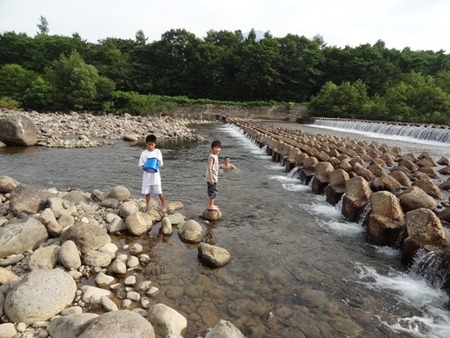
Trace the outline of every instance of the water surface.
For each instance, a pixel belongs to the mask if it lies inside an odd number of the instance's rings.
[[[324,197],[311,194],[309,187],[302,184],[268,156],[238,129],[225,123],[209,126],[198,126],[196,130],[207,138],[208,143],[160,143],[165,163],[161,169],[164,191],[168,200],[178,200],[185,204],[184,215],[197,220],[206,206],[205,168],[211,140],[219,139],[223,142],[221,157],[228,155],[239,170],[220,173],[218,202],[224,218],[215,224],[203,224],[207,240],[228,250],[232,256],[230,263],[219,269],[211,270],[198,263],[196,246],[182,243],[175,232],[170,238],[158,235],[159,225],[154,227],[148,236],[118,238],[123,243],[141,242],[153,261],[138,273],[138,279],[149,279],[161,290],[153,302],[162,302],[176,309],[188,319],[189,327],[184,337],[196,337],[221,319],[231,320],[247,337],[450,337],[450,318],[446,306],[449,297],[438,289],[430,286],[420,277],[406,271],[400,264],[400,253],[393,249],[376,247],[367,243],[364,230],[360,224],[343,221],[338,209],[327,204]],[[141,147],[119,142],[116,146],[87,149],[27,149],[23,151],[0,150],[0,175],[8,175],[21,182],[63,190],[75,186],[87,191],[98,189],[105,191],[118,184],[127,186],[136,198],[140,198],[141,172],[137,165]]]

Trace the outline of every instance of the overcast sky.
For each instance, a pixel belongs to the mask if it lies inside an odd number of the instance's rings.
[[[137,30],[142,30],[150,42],[161,39],[161,35],[171,29],[183,28],[202,39],[209,30],[220,30],[248,32],[252,28],[265,32],[269,31],[274,37],[283,37],[289,33],[307,37],[311,39],[316,35],[321,35],[328,46],[353,47],[368,43],[373,44],[378,40],[383,40],[388,48],[402,49],[409,46],[412,50],[443,50],[450,54],[450,0],[221,0],[85,0],[0,0],[0,32],[13,31],[35,36],[40,16],[47,18],[51,35],[61,35],[70,36],[77,32],[83,39],[93,42],[109,37],[133,39]]]

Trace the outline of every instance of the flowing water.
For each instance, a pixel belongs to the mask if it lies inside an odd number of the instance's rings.
[[[148,278],[161,290],[154,299],[176,309],[188,319],[189,326],[184,337],[202,335],[220,319],[230,320],[248,337],[450,337],[450,316],[446,308],[449,298],[436,284],[428,283],[422,274],[405,270],[400,263],[400,253],[390,248],[373,246],[366,242],[364,229],[360,224],[343,221],[338,207],[327,205],[324,196],[312,195],[309,187],[302,185],[293,172],[288,173],[237,128],[227,124],[198,126],[197,132],[205,136],[209,143],[158,143],[165,158],[162,169],[163,189],[169,201],[178,200],[184,203],[186,217],[198,220],[206,205],[205,167],[210,141],[220,139],[224,145],[220,157],[228,155],[239,169],[220,173],[218,203],[223,213],[223,219],[213,224],[203,224],[207,239],[230,252],[233,259],[225,266],[214,271],[198,263],[196,246],[182,243],[175,232],[171,237],[160,236],[155,226],[148,236],[116,238],[119,243],[141,242],[153,261],[139,272],[139,279]],[[140,198],[141,172],[137,165],[141,147],[119,142],[116,146],[87,149],[0,149],[0,175],[8,175],[24,183],[64,190],[75,186],[87,191],[98,189],[105,191],[118,184],[127,186],[135,198]],[[307,126],[288,125],[293,128],[315,129]],[[416,261],[433,259],[423,254]],[[414,145],[415,153],[420,145]]]

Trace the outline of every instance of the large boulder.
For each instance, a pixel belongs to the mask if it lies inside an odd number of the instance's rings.
[[[407,212],[405,215],[405,220],[408,237],[405,240],[402,251],[402,262],[408,266],[413,260],[413,258],[418,249],[422,248],[428,252],[432,251],[438,254],[444,250],[448,250],[450,243],[450,239],[447,237],[446,232],[439,219],[434,212],[426,208],[420,208]]]
[[[179,231],[178,233],[180,238],[183,242],[192,243],[200,243],[203,237],[203,230],[201,226],[197,221],[193,220],[188,220],[180,225],[179,227]]]
[[[9,193],[13,191],[20,183],[14,179],[8,176],[0,176],[0,193]]]
[[[47,190],[38,188],[30,185],[24,184],[20,184],[11,192],[10,203],[10,209],[16,216],[22,213],[29,214],[33,214],[45,209],[48,203],[48,199],[54,195]]]
[[[60,242],[63,243],[68,240],[72,240],[76,245],[81,253],[84,254],[90,251],[96,250],[106,244],[110,243],[111,239],[107,233],[107,231],[101,227],[97,225],[89,223],[79,223],[74,225],[69,228],[62,234],[60,238]]]
[[[372,192],[368,183],[365,179],[359,176],[357,176],[348,180],[345,185],[346,189],[345,194],[343,198],[342,213],[343,217],[353,222],[357,221],[360,215],[369,202],[369,198]]]
[[[134,235],[139,236],[144,234],[151,229],[153,222],[153,217],[147,213],[137,211],[127,216],[125,220],[125,224],[126,228],[130,233]]]
[[[389,245],[394,245],[404,227],[404,215],[397,197],[391,193],[386,191],[379,191],[381,192],[372,193],[370,197],[371,209],[366,225],[367,234],[372,241],[377,244],[382,246]]]
[[[161,303],[159,303],[152,306],[149,310],[148,315],[148,319],[152,324],[158,334],[158,336],[165,337],[170,334],[180,334],[187,326],[187,321],[185,317],[181,314],[175,310]]]
[[[43,224],[33,218],[28,218],[16,223],[10,223],[1,227],[0,228],[0,258],[3,258],[13,254],[21,254],[28,250],[33,250],[48,239],[48,234],[47,230]]]
[[[432,197],[437,198],[439,198],[438,199],[442,197],[442,194],[438,186],[435,185],[431,179],[421,179],[413,183],[413,187],[414,186],[421,188],[424,192]]]
[[[205,338],[243,338],[245,337],[243,333],[235,326],[230,322],[225,320],[221,320],[206,334]]]
[[[129,190],[129,189],[124,186],[119,185],[111,189],[111,190],[106,197],[116,199],[121,202],[128,200],[130,198],[131,194]]]
[[[92,321],[78,338],[116,337],[125,338],[155,338],[155,333],[151,324],[143,317],[139,313],[127,310],[119,310],[117,311],[109,312],[101,315]]]
[[[400,203],[404,211],[406,212],[420,208],[427,208],[433,210],[436,208],[436,203],[435,199],[427,194],[420,188],[416,186],[414,186],[405,190],[400,196]]]
[[[22,322],[29,324],[39,321],[44,321],[56,315],[67,306],[70,305],[75,297],[77,288],[74,280],[69,274],[60,269],[55,269],[51,270],[35,270],[26,275],[18,286],[7,294],[4,309],[5,313],[12,322]]]
[[[325,190],[325,189],[329,182],[329,175],[334,169],[333,165],[331,163],[327,162],[318,162],[314,168],[314,177],[312,183],[311,189],[314,194],[322,194]]]
[[[349,174],[343,169],[339,168],[329,173],[329,183],[325,190],[326,196],[326,200],[329,204],[334,205],[338,203],[345,191],[345,182],[350,179]]]
[[[38,131],[34,123],[30,118],[26,116],[21,114],[11,115],[0,119],[0,141],[4,143],[9,146],[29,146],[36,145],[38,140]]]
[[[83,331],[98,317],[98,314],[92,313],[82,313],[78,314],[73,314],[65,316],[58,316],[53,318],[50,323],[47,330],[50,334],[52,338],[78,338]]]
[[[226,249],[216,246],[205,243],[200,243],[198,246],[198,253],[200,261],[211,267],[216,268],[221,267],[225,265],[230,261],[231,257],[230,253]]]

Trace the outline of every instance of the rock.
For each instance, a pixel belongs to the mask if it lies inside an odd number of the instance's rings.
[[[429,179],[421,179],[413,183],[413,187],[414,186],[421,188],[426,194],[431,196],[435,198],[441,198],[442,194],[439,188]]]
[[[82,298],[85,303],[100,304],[101,302],[101,297],[106,296],[110,296],[111,292],[108,290],[103,289],[88,285],[84,285],[80,288],[83,293],[83,297]]]
[[[375,178],[372,185],[376,185],[381,188],[377,190],[385,190],[391,192],[395,192],[401,189],[401,185],[394,177],[385,174]]]
[[[109,312],[113,311],[117,311],[118,309],[117,305],[110,299],[106,296],[102,296],[101,299],[101,303],[104,309]]]
[[[138,212],[139,212],[139,207],[135,201],[129,201],[122,203],[119,208],[118,212],[121,217],[125,219],[130,215],[135,213]]]
[[[153,326],[158,336],[164,337],[171,333],[180,334],[187,326],[187,321],[185,317],[175,310],[161,303],[158,303],[151,307],[148,312],[148,319]]]
[[[403,186],[410,186],[411,184],[411,182],[408,176],[403,172],[399,170],[396,170],[389,173],[389,176],[393,177],[395,179]]]
[[[225,320],[221,320],[216,324],[213,329],[208,332],[205,336],[205,338],[243,338],[245,337],[239,329],[230,322]]]
[[[389,245],[394,245],[404,227],[404,215],[397,197],[391,193],[386,191],[382,191],[380,192],[372,193],[370,197],[371,209],[366,225],[367,234],[372,241],[378,245],[384,246]]]
[[[115,280],[113,276],[108,275],[104,274],[106,273],[100,272],[96,275],[95,280],[96,284],[100,286],[106,286],[111,285],[114,281]]]
[[[450,223],[450,207],[447,207],[442,211],[438,213],[438,217],[441,221],[445,221],[449,223]]]
[[[110,243],[111,239],[105,230],[99,226],[88,223],[78,223],[69,228],[61,235],[60,239],[61,243],[63,243],[68,240],[72,240],[76,245],[81,253],[84,254],[90,251],[96,250],[106,244]]]
[[[327,162],[320,162],[315,165],[314,170],[314,177],[312,183],[311,189],[314,194],[322,194],[325,190],[325,189],[329,182],[329,175],[333,170],[334,172],[334,168],[331,163]]]
[[[51,246],[42,247],[38,248],[30,257],[28,262],[28,266],[30,270],[45,269],[52,269],[56,266],[58,258],[60,247],[55,245],[49,245]]]
[[[412,260],[416,251],[420,248],[423,248],[428,251],[439,251],[439,247],[443,247],[448,248],[450,241],[446,236],[446,233],[439,219],[431,209],[421,208],[407,212],[405,215],[405,219],[408,236],[405,240],[402,252],[402,262],[405,264],[409,264]]]
[[[346,192],[343,198],[342,213],[343,217],[347,219],[352,222],[358,221],[359,216],[363,210],[369,202],[369,197],[372,192],[366,180],[362,177],[356,176],[346,181]]]
[[[175,212],[172,214],[170,214],[165,217],[168,217],[170,221],[170,224],[175,225],[177,225],[185,221],[183,214],[179,213],[180,212]]]
[[[74,314],[65,316],[61,316],[55,317],[51,320],[47,329],[50,334],[52,338],[78,338],[83,331],[98,317],[98,314],[90,313],[83,313],[79,314]]]
[[[198,252],[200,260],[210,267],[216,268],[221,267],[225,265],[230,261],[231,257],[230,253],[226,249],[216,246],[205,243],[200,243],[198,246]]]
[[[9,146],[31,146],[37,144],[38,139],[37,135],[38,131],[34,123],[28,116],[21,114],[11,115],[0,119],[0,141],[4,143]]]
[[[24,184],[20,184],[11,192],[10,203],[10,210],[17,216],[22,213],[29,214],[33,214],[38,212],[46,207],[48,199],[53,196],[49,191]]]
[[[2,323],[4,324],[0,324],[0,338],[12,338],[16,336],[17,332],[17,331],[14,324],[12,323]]]
[[[142,212],[138,211],[127,216],[125,220],[125,225],[127,230],[132,234],[138,236],[142,235],[146,233],[151,229],[153,222],[153,218],[149,214]]]
[[[420,208],[427,208],[433,210],[436,208],[436,203],[435,199],[427,194],[420,188],[416,186],[414,186],[405,190],[399,197],[401,206],[402,206],[403,210],[407,212],[413,210]]]
[[[40,244],[44,242],[48,239],[48,234],[45,226],[35,219],[30,217],[25,220],[17,223],[10,223],[1,227],[0,228],[0,259],[14,254],[21,254],[28,250],[33,250]]]
[[[76,288],[76,284],[72,277],[67,273],[60,269],[54,269],[52,270],[35,270],[26,275],[18,286],[7,294],[4,310],[9,319],[15,322],[22,322],[29,324],[39,321],[46,320],[54,316],[66,307],[71,304],[75,296]]]
[[[97,251],[90,251],[85,254],[83,258],[85,265],[87,265],[93,267],[107,267],[111,262],[111,258],[110,254]]]
[[[447,166],[437,171],[441,174],[446,175],[450,175],[450,165],[447,165]]]
[[[194,220],[188,220],[180,225],[180,227],[178,233],[181,240],[188,243],[200,243],[203,237],[203,230],[200,224]]]
[[[61,246],[59,252],[59,259],[61,263],[65,268],[70,269],[78,269],[81,265],[80,253],[75,243],[71,240],[66,240]]]
[[[441,157],[437,162],[437,164],[442,165],[446,165],[446,166],[450,164],[448,159],[445,157]]]
[[[326,200],[329,204],[334,205],[338,203],[345,191],[345,182],[350,179],[349,174],[343,169],[339,168],[329,173],[329,185],[325,188]]]
[[[42,224],[46,226],[48,232],[51,236],[55,237],[59,236],[62,230],[61,226],[56,219],[54,212],[49,208],[46,208],[41,214],[39,218],[39,220]]]
[[[111,272],[118,274],[126,274],[127,270],[127,268],[126,263],[119,259],[115,259],[109,268]]]
[[[202,218],[206,220],[212,221],[216,221],[219,220],[222,216],[222,214],[220,210],[213,210],[205,209],[202,214]]]
[[[125,141],[132,142],[136,142],[140,139],[139,138],[136,134],[128,133],[123,136],[123,140]]]
[[[8,269],[1,267],[0,268],[0,285],[7,284],[12,284],[16,283],[20,281],[20,278],[13,272]],[[2,307],[0,307],[0,310],[2,310]]]
[[[131,193],[128,188],[120,185],[113,188],[112,189],[108,194],[107,197],[115,199],[121,202],[123,202],[129,199],[131,195]]]
[[[166,216],[162,218],[161,232],[165,235],[171,235],[173,231],[172,224],[169,217]]]
[[[155,333],[151,324],[139,314],[135,312],[127,310],[119,310],[102,314],[93,321],[78,338],[116,337],[125,338],[155,338]]]
[[[11,193],[20,183],[14,179],[8,176],[0,176],[0,193],[2,194],[7,193]]]

